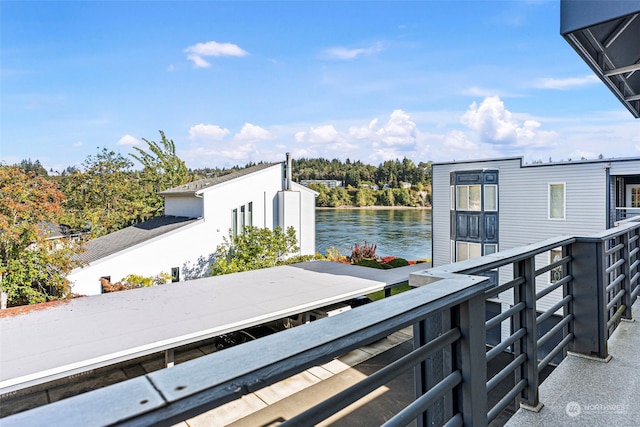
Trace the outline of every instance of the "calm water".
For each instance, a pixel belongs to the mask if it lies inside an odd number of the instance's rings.
[[[329,210],[316,210],[316,250],[324,255],[329,247],[334,246],[338,248],[342,254],[347,255],[351,253],[351,249],[355,243],[364,244],[364,242],[377,245],[377,254],[382,256],[392,255],[410,260],[432,258],[432,228],[431,209],[331,209]]]

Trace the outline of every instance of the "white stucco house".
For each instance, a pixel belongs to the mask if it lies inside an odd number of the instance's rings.
[[[261,164],[219,177],[203,179],[164,191],[159,194],[164,197],[164,215],[120,230],[90,241],[86,245],[86,251],[80,255],[85,265],[72,271],[68,277],[74,294],[85,295],[102,293],[100,277],[116,282],[130,274],[146,276],[155,276],[162,272],[170,273],[175,282],[205,276],[217,246],[231,233],[239,233],[245,225],[274,229],[277,225],[283,228],[294,227],[301,255],[311,255],[315,253],[315,198],[318,193],[291,181],[289,162]]]

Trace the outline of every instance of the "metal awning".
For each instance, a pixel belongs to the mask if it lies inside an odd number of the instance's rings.
[[[600,0],[561,0],[561,34],[622,103],[636,118],[640,118],[640,1]]]

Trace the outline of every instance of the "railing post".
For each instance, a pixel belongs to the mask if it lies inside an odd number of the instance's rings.
[[[459,351],[458,363],[462,373],[462,381],[460,393],[461,401],[461,407],[464,425],[475,426],[487,425],[487,374],[486,359],[485,296],[481,294],[462,303],[459,307],[459,326],[461,333],[461,338],[457,347]]]
[[[604,244],[602,240],[592,240],[580,239],[571,245],[571,251],[573,258],[571,262],[571,270],[573,277],[573,291],[574,339],[570,346],[572,352],[583,354],[604,359],[608,357],[607,342],[607,327],[606,306],[604,284]]]
[[[632,306],[633,302],[632,299],[631,274],[630,243],[630,235],[633,230],[629,230],[621,236],[623,245],[622,252],[622,256],[624,260],[624,264],[622,266],[621,273],[625,275],[621,285],[625,292],[621,299],[621,304],[624,304],[625,308],[622,314],[622,319],[632,319]]]
[[[521,407],[538,412],[542,406],[539,401],[538,388],[539,384],[537,368],[538,358],[538,351],[537,342],[538,338],[537,323],[536,296],[535,255],[524,260],[514,264],[514,277],[522,276],[524,279],[524,284],[514,287],[514,304],[524,301],[526,308],[520,314],[518,324],[526,329],[526,335],[523,337],[520,352],[526,354],[527,358],[523,365],[519,368],[520,377],[526,379],[527,385],[521,394]],[[514,354],[515,358],[519,354]]]
[[[427,359],[416,366],[414,375],[415,379],[416,396],[420,396],[424,394],[436,384],[444,378],[445,374],[451,371],[450,363],[444,363],[451,358],[450,351],[441,350],[430,356]],[[413,334],[414,348],[418,348],[423,346],[451,328],[451,319],[448,311],[435,314],[415,324]],[[445,421],[445,401],[441,401],[436,403],[420,417],[417,420],[418,427],[425,427],[435,425],[442,425]],[[451,402],[446,402],[450,406]],[[449,368],[447,372],[447,365]]]

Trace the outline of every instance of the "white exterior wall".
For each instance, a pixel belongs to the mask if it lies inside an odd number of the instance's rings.
[[[164,205],[164,214],[172,216],[181,216],[193,218],[198,218],[203,217],[204,210],[202,198],[196,198],[192,196],[165,196]]]
[[[252,222],[254,226],[272,229],[278,224],[278,193],[289,193],[296,197],[286,204],[287,225],[296,227],[301,254],[315,254],[315,192],[292,182],[295,191],[283,191],[283,166],[279,164],[202,190],[198,196],[165,196],[165,215],[204,217],[201,221],[178,229],[94,262],[83,268],[74,270],[68,277],[74,293],[84,295],[100,294],[101,290],[99,277],[110,276],[113,283],[130,274],[154,276],[162,272],[170,273],[172,267],[180,267],[180,280],[201,276],[208,271],[208,263],[216,249],[229,235],[232,225],[233,210],[237,208],[238,216],[237,231],[241,229],[241,207],[245,207],[246,225],[249,225],[248,206],[252,202]],[[204,269],[196,269],[199,260],[206,260]],[[193,272],[185,278],[185,271]]]
[[[221,242],[223,237],[228,236],[229,231],[232,227],[232,209],[238,209],[238,216],[242,206],[248,206],[249,202],[253,202],[253,225],[273,229],[274,225],[274,211],[277,206],[277,192],[282,190],[283,180],[283,170],[281,165],[275,165],[269,168],[225,182],[204,190],[202,194],[204,201],[204,217],[206,222],[212,222],[216,224],[216,235]]]
[[[171,273],[171,268],[179,267],[182,281],[185,268],[194,266],[200,256],[208,256],[214,252],[217,244],[207,237],[213,234],[211,226],[203,221],[198,221],[193,224],[187,225],[178,229],[107,257],[100,259],[81,269],[76,269],[67,277],[72,283],[73,293],[80,295],[92,295],[101,294],[100,277],[109,276],[114,283],[131,274],[136,274],[148,277],[157,275],[162,272]]]

